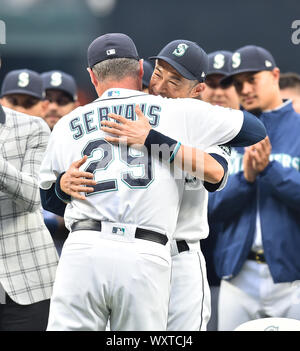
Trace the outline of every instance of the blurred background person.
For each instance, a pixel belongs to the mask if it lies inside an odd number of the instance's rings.
[[[207,76],[205,80],[205,88],[201,95],[202,100],[210,103],[214,105],[219,105],[225,107],[230,107],[235,109],[239,109],[239,98],[233,85],[232,84],[228,86],[224,87],[220,84],[221,79],[228,75],[230,71],[230,65],[232,53],[233,52],[222,50],[208,54],[209,64],[209,70]]]
[[[263,141],[246,148],[233,148],[229,165],[229,176],[227,185],[221,192],[212,194],[210,198],[210,209],[211,221],[218,222],[218,232],[214,256],[216,272],[221,279],[219,298],[218,321],[218,330],[233,330],[241,324],[254,319],[269,317],[300,318],[299,292],[300,268],[299,252],[300,248],[300,222],[299,218],[300,198],[300,175],[299,171],[300,151],[300,115],[294,111],[291,100],[283,101],[280,94],[279,83],[280,72],[271,53],[262,47],[250,45],[238,49],[233,54],[231,60],[231,73],[220,82],[224,84],[233,84],[239,97],[242,108],[253,113],[264,123],[268,135]]]
[[[27,69],[21,69],[19,70],[14,70],[7,73],[2,83],[1,92],[1,104],[16,111],[43,118],[47,109],[48,103],[45,99],[45,94],[41,77],[37,72]]]
[[[4,79],[1,90],[1,97],[0,101],[3,106],[10,108],[16,111],[35,116],[44,118],[48,108],[49,102],[45,98],[45,92],[43,86],[43,81],[41,75],[34,71],[26,69],[15,70],[8,73]],[[50,232],[55,244],[55,246],[59,254],[60,254],[62,246],[67,234],[63,218],[42,209],[45,224]]]
[[[201,95],[203,101],[209,102],[214,105],[219,105],[230,108],[239,109],[239,98],[235,89],[232,84],[226,87],[221,86],[220,81],[230,73],[230,67],[232,52],[224,50],[220,50],[208,54],[208,70],[206,78],[204,82],[205,88]],[[217,276],[213,259],[213,255],[216,242],[216,236],[219,231],[215,222],[210,220],[209,203],[208,203],[209,236],[207,238],[200,241],[202,251],[206,260],[207,276],[211,292],[211,317],[208,323],[207,328],[208,331],[216,331],[218,323],[218,299],[220,282],[220,278]]]
[[[45,112],[44,119],[47,123],[51,131],[60,118],[69,113],[80,105],[79,104],[77,93],[77,85],[74,77],[62,71],[56,70],[52,70],[41,74],[41,75],[45,92],[46,99],[49,103]],[[44,216],[46,225],[51,233],[59,255],[60,255],[64,243],[69,233],[65,226],[63,217],[57,215],[43,209]]]
[[[60,71],[49,71],[41,74],[43,81],[43,85],[46,95],[46,99],[49,103],[45,114],[44,119],[47,123],[50,129],[52,130],[54,126],[62,116],[66,115],[79,106],[77,94],[77,86],[74,78],[70,75],[64,72]]]
[[[293,103],[293,106],[296,112],[300,113],[300,75],[294,72],[289,72],[285,73],[281,73],[280,76],[279,84],[280,88],[281,96],[284,99],[291,99]]]

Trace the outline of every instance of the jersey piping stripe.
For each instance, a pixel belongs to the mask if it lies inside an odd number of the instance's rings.
[[[174,161],[175,157],[181,146],[181,143],[179,142],[177,142],[177,144],[174,149],[172,154],[169,160],[169,163],[172,163]]]
[[[204,280],[203,273],[202,269],[201,260],[199,253],[197,253],[199,261],[199,263],[201,274],[202,291],[202,295],[201,308],[201,315],[199,331],[201,331],[203,320],[203,314],[204,298]]]
[[[169,314],[170,302],[171,297],[171,293],[169,294],[168,307],[167,322],[166,327],[166,331],[168,331]],[[171,262],[170,276],[170,280],[169,282],[171,287],[172,277],[172,264]]]

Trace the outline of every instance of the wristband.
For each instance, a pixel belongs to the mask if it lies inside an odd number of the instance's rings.
[[[204,181],[204,186],[206,190],[210,192],[214,192],[219,189],[220,185],[221,186],[225,176],[228,171],[228,163],[226,159],[220,155],[219,154],[211,153],[210,152],[210,156],[212,156],[222,167],[224,171],[224,174],[220,182],[215,184]]]
[[[155,130],[151,129],[146,139],[144,144],[147,149],[148,153],[151,154],[151,151],[155,150],[154,146],[155,144],[158,148],[158,152],[159,158],[169,162],[172,163],[179,149],[180,149],[181,143]],[[162,152],[165,150],[161,147],[167,144],[168,148],[167,152]]]
[[[61,178],[65,173],[66,172],[62,172],[58,177],[55,184],[55,191],[56,195],[61,201],[69,203],[70,201],[71,203],[71,196],[62,191],[62,190],[60,186],[60,182]]]

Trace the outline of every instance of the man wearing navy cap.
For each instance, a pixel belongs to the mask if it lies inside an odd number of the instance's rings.
[[[46,109],[43,118],[51,130],[60,118],[75,109],[79,104],[77,98],[77,87],[74,78],[70,75],[61,71],[52,70],[41,74],[43,86],[45,93],[45,99],[47,103]],[[68,232],[65,227],[63,218],[52,213],[44,210],[44,216],[45,222],[53,238],[59,254],[60,254],[63,244],[67,236]]]
[[[219,50],[208,54],[208,69],[205,81],[204,83],[205,87],[201,94],[202,100],[212,104],[230,108],[239,109],[239,99],[235,89],[232,84],[224,88],[219,81],[230,73],[230,67],[232,52],[225,50]],[[207,330],[217,330],[217,323],[218,297],[220,282],[220,278],[217,277],[215,270],[213,259],[213,254],[218,231],[213,220],[210,220],[210,216],[208,216],[209,222],[209,236],[205,239],[201,241],[201,248],[206,261],[207,274],[211,295],[211,317],[207,326]],[[208,212],[210,207],[208,205]]]
[[[184,192],[176,228],[171,246],[172,260],[172,272],[168,322],[167,330],[171,331],[186,330],[205,330],[210,316],[210,293],[207,281],[205,261],[201,251],[199,241],[208,235],[207,216],[207,207],[208,191],[220,190],[225,186],[227,178],[226,172],[227,168],[228,154],[222,149],[218,147],[212,147],[206,151],[213,160],[216,174],[219,168],[223,171],[218,185],[205,181],[203,186],[196,191],[198,185],[193,177],[186,177],[186,185],[189,189]],[[154,72],[149,85],[150,93],[171,98],[179,97],[184,98],[192,97],[197,99],[201,99],[205,86],[203,82],[208,70],[208,59],[206,54],[197,43],[186,40],[175,40],[166,45],[155,58],[156,62]],[[189,293],[189,299],[185,298]]]
[[[204,170],[204,185],[197,191],[200,184],[192,177],[186,177],[185,181],[189,191],[184,192],[176,228],[171,245],[172,263],[171,295],[169,305],[169,311],[167,330],[205,330],[210,314],[210,295],[206,277],[205,261],[201,252],[199,241],[208,235],[207,214],[207,190],[212,191],[220,190],[225,186],[227,177],[226,171],[228,155],[225,148],[212,147],[205,153],[207,157]],[[204,87],[203,81],[208,67],[207,56],[197,43],[185,40],[175,40],[165,46],[156,57],[156,64],[150,83],[150,92],[156,95],[172,98],[192,97],[199,100]],[[209,174],[219,178],[216,184],[209,180]],[[185,299],[188,293],[190,299]]]
[[[190,145],[198,145],[199,141],[205,149],[215,144],[235,141],[251,143],[248,137],[240,139],[248,113],[215,107],[196,100],[166,99],[141,92],[142,86],[143,67],[132,39],[122,33],[111,33],[96,38],[88,48],[88,72],[99,97],[93,102],[77,109],[58,122],[52,132],[40,173],[40,184],[45,206],[53,194],[68,202],[65,212],[66,224],[71,231],[63,249],[51,302],[48,330],[104,330],[109,317],[111,330],[165,330],[167,325],[170,275],[170,251],[169,240],[174,230],[185,179],[174,179],[167,164],[172,163],[178,152],[188,149],[175,140],[167,137],[158,131],[171,132],[172,136]],[[133,123],[140,110],[135,106],[139,104],[147,116],[145,130],[141,136],[147,147],[137,150],[108,142],[110,129],[101,125],[119,125],[108,120],[112,113],[120,113]],[[87,196],[65,196],[58,187],[70,168],[81,158],[79,177],[86,177],[84,184],[90,187],[79,187],[83,193],[87,189]],[[147,157],[152,142],[159,144],[167,144],[167,153],[160,153],[166,163],[159,162],[158,158]],[[266,135],[254,116],[248,116],[258,128],[255,139],[260,140]],[[202,176],[202,166],[196,168],[197,175]],[[187,150],[184,158],[190,158]],[[156,130],[149,126],[148,120]],[[96,180],[90,181],[91,175]]]
[[[157,56],[150,57],[150,59],[156,59],[155,69],[149,87],[149,92],[154,95],[169,96],[173,98],[190,96],[191,98],[198,97],[204,88],[203,83],[205,79],[208,66],[208,62],[207,55],[203,49],[196,43],[186,40],[174,40],[166,45]],[[161,79],[162,75],[166,77],[165,79]]]
[[[65,72],[52,70],[54,71],[45,72],[41,74],[43,82],[43,86],[46,94],[46,99],[49,103],[44,118],[51,130],[61,117],[67,114],[73,110],[79,105],[78,101],[77,92],[77,86],[75,81],[73,77]]]
[[[222,86],[220,81],[231,72],[229,67],[231,60],[232,52],[224,50],[220,50],[208,54],[209,65],[207,74],[205,82],[205,88],[201,95],[203,100],[212,104],[221,106],[225,107],[229,107],[237,109],[239,108],[239,99],[235,89],[233,85],[231,84],[226,87]]]
[[[1,104],[16,111],[39,117],[44,117],[48,103],[45,99],[45,94],[41,77],[37,72],[27,69],[21,69],[19,70],[13,70],[6,74],[2,83],[1,92]]]
[[[300,226],[299,216],[300,200],[300,175],[299,171],[300,157],[300,115],[294,111],[291,100],[282,100],[279,87],[280,72],[271,53],[262,47],[249,45],[236,50],[231,57],[231,73],[221,81],[225,85],[232,83],[235,87],[243,108],[256,114],[266,127],[268,137],[262,141],[245,149],[241,148],[233,149],[230,161],[230,174],[227,186],[221,193],[211,195],[211,212],[215,221],[219,221],[222,230],[218,233],[215,256],[216,269],[221,281],[219,301],[219,330],[233,330],[241,324],[250,320],[266,317],[280,317],[300,319],[300,287],[298,283],[300,279],[300,262],[299,258],[300,242],[299,230]]]

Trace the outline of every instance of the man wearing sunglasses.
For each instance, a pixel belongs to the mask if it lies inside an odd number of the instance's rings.
[[[2,105],[13,110],[35,116],[43,117],[46,113],[48,102],[44,100],[45,96],[42,80],[40,76],[37,72],[27,69],[21,69],[19,70],[15,70],[8,72],[3,81],[1,91],[1,98],[0,100]]]
[[[203,101],[205,101],[215,105],[237,109],[239,109],[239,99],[235,89],[233,85],[223,87],[220,82],[228,73],[229,67],[228,63],[230,60],[232,55],[231,51],[222,50],[213,52],[208,55],[209,63],[209,68],[204,84],[205,84],[205,88],[201,95]]]
[[[69,113],[77,107],[79,106],[77,95],[77,88],[76,83],[73,77],[65,72],[59,71],[50,71],[42,73],[43,84],[46,94],[46,98],[49,102],[44,118],[48,125],[51,130],[61,117]]]

